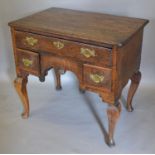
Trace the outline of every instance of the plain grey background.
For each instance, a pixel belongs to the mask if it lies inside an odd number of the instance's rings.
[[[155,115],[155,81],[154,83],[155,72],[154,68],[155,64],[155,1],[153,0],[0,0],[0,153],[155,153],[155,125],[154,121]],[[143,76],[139,91],[135,94],[134,103],[135,111],[131,114],[126,112],[125,108],[123,108],[120,120],[117,128],[115,137],[117,144],[115,148],[110,149],[105,145],[103,135],[103,127],[107,128],[106,104],[102,104],[102,102],[98,95],[88,92],[84,95],[81,95],[78,90],[78,85],[74,74],[68,73],[63,76],[63,91],[57,93],[54,88],[54,79],[51,72],[46,78],[46,83],[40,83],[36,77],[30,76],[29,79],[28,89],[31,106],[31,114],[29,120],[22,120],[19,115],[19,114],[22,109],[21,102],[13,87],[12,82],[16,76],[15,71],[12,47],[10,29],[9,31],[8,22],[18,19],[39,11],[51,7],[58,7],[89,11],[100,12],[118,15],[149,19],[150,22],[145,29],[142,55],[141,70]],[[124,98],[127,94],[127,88],[124,92]]]

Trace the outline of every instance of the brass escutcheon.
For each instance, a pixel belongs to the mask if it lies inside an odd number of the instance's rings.
[[[28,59],[24,59],[23,57],[22,61],[25,67],[29,67],[34,63],[30,60]]]
[[[95,50],[93,50],[86,48],[81,48],[81,52],[79,52],[87,58],[94,57],[95,57]]]
[[[104,76],[102,75],[94,74],[90,74],[90,78],[94,83],[98,84],[103,82],[104,80]]]
[[[32,37],[26,37],[25,39],[28,45],[33,46],[37,44],[38,42],[38,40]]]
[[[59,41],[54,41],[53,43],[54,47],[55,47],[60,50],[60,49],[64,48],[64,43],[63,43]]]

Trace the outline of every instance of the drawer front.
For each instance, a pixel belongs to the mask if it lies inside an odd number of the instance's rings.
[[[57,55],[71,57],[75,59],[77,59],[84,62],[92,63],[94,64],[95,63],[98,65],[103,65],[107,67],[111,67],[112,63],[112,55],[111,50],[103,47],[99,47],[85,44],[61,39],[51,37],[47,37],[30,33],[22,32],[18,32],[17,30],[16,35],[16,44],[18,48],[26,49],[30,50],[39,51],[43,51],[50,52]]]
[[[40,70],[39,63],[39,54],[37,53],[32,52],[24,50],[17,50],[16,54],[17,58],[17,65],[19,69],[24,70],[31,73],[35,75],[39,75],[40,71],[38,70]]]
[[[111,89],[111,78],[112,80],[111,74],[112,76],[111,71],[111,69],[105,68],[100,67],[86,64],[84,66],[84,82],[86,86],[92,87],[96,87],[97,89],[108,90],[110,91]]]

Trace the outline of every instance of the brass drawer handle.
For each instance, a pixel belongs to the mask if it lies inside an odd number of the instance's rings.
[[[95,57],[95,50],[93,50],[86,48],[81,48],[81,52],[79,52],[87,58],[94,57]]]
[[[94,83],[98,84],[103,82],[104,80],[104,76],[96,74],[90,74],[90,78]]]
[[[24,59],[23,57],[22,61],[25,67],[29,67],[34,63],[30,60],[28,59]]]
[[[28,45],[33,46],[37,44],[38,42],[38,40],[32,37],[26,37],[25,39]]]
[[[53,43],[54,47],[55,47],[59,50],[64,48],[64,43],[63,43],[59,41],[54,41]]]

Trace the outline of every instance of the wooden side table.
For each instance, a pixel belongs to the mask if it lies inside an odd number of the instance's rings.
[[[79,86],[81,91],[87,90],[98,93],[104,102],[108,102],[109,106],[107,111],[109,123],[109,129],[107,143],[110,147],[115,144],[113,139],[115,126],[121,111],[121,105],[119,101],[122,90],[131,78],[131,84],[127,100],[127,110],[131,112],[133,110],[132,105],[132,100],[141,79],[141,74],[139,70],[140,66],[142,44],[143,32],[144,27],[148,22],[148,20],[125,17],[116,16],[105,14],[78,11],[56,8],[50,8],[50,9],[43,11],[22,19],[8,23],[11,27],[17,77],[14,83],[17,91],[22,101],[24,109],[22,116],[24,118],[28,118],[29,114],[29,102],[26,88],[28,76],[31,74],[39,77],[40,81],[44,81],[48,70],[52,68],[54,69],[57,81],[56,89],[61,89],[61,81],[60,79],[62,70],[69,70],[76,74],[79,81]]]

